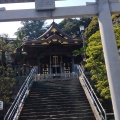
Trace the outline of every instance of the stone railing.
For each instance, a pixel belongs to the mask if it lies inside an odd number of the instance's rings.
[[[61,74],[37,74],[36,79],[36,80],[40,81],[39,80],[41,81],[42,80],[54,80],[59,79],[60,80],[67,79],[78,78],[78,74],[76,73],[63,73]]]

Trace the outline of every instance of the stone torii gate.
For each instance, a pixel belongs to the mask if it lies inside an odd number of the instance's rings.
[[[0,9],[0,22],[11,21],[33,20],[42,19],[47,19],[66,18],[70,18],[83,16],[85,17],[98,15],[98,18],[100,29],[104,54],[105,61],[106,65],[108,78],[110,89],[113,107],[114,112],[115,116],[115,120],[120,120],[120,63],[117,46],[116,47],[116,42],[111,18],[111,14],[116,13],[120,13],[120,3],[116,0],[96,0],[96,2],[92,3],[87,3],[87,6],[66,7],[55,8],[55,2],[54,0],[0,0],[0,4],[5,3],[24,2],[33,2],[35,1],[35,9],[19,10],[6,10],[3,8]]]

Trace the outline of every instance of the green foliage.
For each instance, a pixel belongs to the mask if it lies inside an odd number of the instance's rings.
[[[90,39],[88,38],[97,31],[99,30],[98,17],[96,16],[91,18],[93,19],[92,20],[88,26],[85,30],[84,36],[86,39]],[[118,14],[113,14],[112,16],[113,26],[116,27],[120,27],[120,15]]]
[[[116,27],[120,27],[120,15],[119,14],[115,14],[113,15],[112,16],[113,26]]]
[[[80,50],[75,50],[72,52],[74,56],[77,56],[82,54],[85,53],[83,46],[82,48],[78,49]]]
[[[0,41],[0,50],[2,50],[2,51],[7,49],[7,48],[6,44],[5,39],[1,38]]]
[[[7,44],[8,48],[9,46],[9,51],[11,51],[15,53],[16,53],[17,49],[17,48],[22,47],[20,46],[24,43],[22,42],[24,41],[20,40],[16,39],[18,40],[12,41],[12,42]]]
[[[86,67],[90,69],[90,71],[92,74],[91,80],[94,80],[95,82],[95,86],[97,90],[100,94],[102,96],[106,99],[109,99],[110,97],[110,93],[109,89],[105,89],[110,87],[108,87],[107,75],[105,65],[103,54],[102,46],[101,41],[100,33],[98,32],[97,32],[90,37],[87,45],[86,54],[88,57],[86,61]]]
[[[44,22],[46,21],[42,20],[38,20],[34,21],[33,20],[29,21],[25,21],[21,22],[23,26],[24,27],[18,28],[18,29],[16,33],[14,34],[16,34],[18,39],[21,40],[26,36],[27,36],[29,40],[32,40],[38,37],[45,32],[45,28],[42,26],[44,26]]]
[[[13,74],[14,76],[14,73],[11,68],[7,68],[6,70],[3,66],[0,66],[0,100],[1,100],[6,104],[8,104],[10,101],[12,93],[12,89],[15,84],[15,80]]]
[[[16,51],[16,48],[20,46],[22,43],[21,41],[15,40],[17,41],[12,41],[8,43],[6,43],[5,38],[0,38],[0,56],[3,58],[0,60],[1,64],[0,65],[5,66],[6,64],[6,59],[5,52],[8,51]]]
[[[12,51],[19,46],[19,45],[21,41],[18,40],[12,41],[8,43],[5,41],[5,38],[1,38],[0,41],[0,50],[3,51],[9,50],[7,51]]]
[[[97,17],[93,17],[92,20],[88,26],[85,30],[84,37],[87,38],[88,38],[97,31],[99,30],[98,17],[96,16]]]
[[[78,24],[79,24],[79,20],[75,19],[73,19],[67,18],[69,19],[65,19],[61,21],[58,25],[59,28],[63,30],[62,31],[71,36],[72,34],[76,34],[77,31],[79,31],[79,25],[75,25]]]
[[[4,38],[1,38],[0,41],[0,57],[1,55],[0,65],[4,66],[6,64],[5,60],[6,61],[5,55],[5,51],[9,48],[8,47],[6,43]]]
[[[95,82],[95,86],[97,90],[100,94],[102,96],[106,99],[109,99],[110,98],[110,94],[108,82],[106,70],[104,59],[102,45],[101,41],[100,32],[98,31],[90,37],[88,41],[86,50],[86,54],[88,57],[86,61],[86,67],[90,69],[90,71],[92,74],[91,80],[94,80]],[[114,29],[115,33],[115,34],[117,41],[118,48],[120,48],[120,27],[118,27]]]
[[[84,26],[86,29],[89,25],[92,19],[90,18],[86,18],[82,17],[80,20],[80,25],[84,25]]]
[[[62,31],[71,36],[80,37],[80,31],[79,27],[80,25],[84,25],[85,27],[86,28],[89,24],[91,20],[90,18],[81,18],[80,20],[76,19],[72,19],[69,18],[65,19],[58,24],[58,26]]]

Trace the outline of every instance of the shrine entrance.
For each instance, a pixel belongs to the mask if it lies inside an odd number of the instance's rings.
[[[61,67],[62,60],[60,56],[57,56],[55,55],[51,57],[51,63],[50,61],[51,65],[51,70],[52,74],[56,74],[61,73],[62,65]]]
[[[39,64],[40,65],[39,68],[40,69],[39,73],[42,74],[56,74],[69,73],[73,72],[72,66],[74,66],[74,63],[72,62],[74,58],[75,57],[70,57],[63,55],[49,55],[51,56],[46,56],[40,59]],[[82,58],[81,59],[82,61]]]

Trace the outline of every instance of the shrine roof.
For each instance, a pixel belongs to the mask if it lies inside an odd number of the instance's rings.
[[[31,41],[28,41],[24,44],[27,45],[50,45],[48,44],[53,43],[68,44],[78,44],[83,41],[80,39],[74,39],[65,33],[60,29],[58,28],[55,22],[53,22],[50,27],[46,32],[36,39]]]
[[[46,37],[46,35],[52,34],[56,34],[56,33],[60,35],[62,38],[63,36],[70,40],[72,40],[72,38],[65,33],[60,29],[58,28],[55,22],[53,22],[48,30],[42,35],[36,40],[38,40],[42,38]]]

